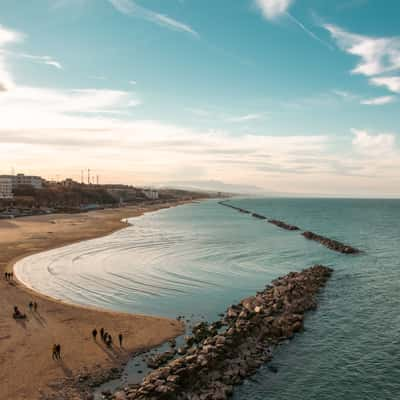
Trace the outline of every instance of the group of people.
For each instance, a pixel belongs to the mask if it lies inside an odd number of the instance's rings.
[[[13,272],[5,272],[4,274],[5,280],[10,281],[14,280],[13,279]]]
[[[109,333],[104,330],[104,328],[101,328],[100,331],[100,336],[103,342],[109,347],[111,347],[113,342],[112,337]],[[119,333],[118,338],[120,347],[122,347],[123,337],[122,333]],[[98,332],[96,328],[94,328],[92,332],[93,339],[96,340]]]
[[[55,360],[60,360],[61,358],[61,345],[59,344],[54,344],[53,346],[52,355],[52,359]]]
[[[26,318],[26,314],[22,313],[19,309],[18,306],[14,306],[13,318],[16,319],[24,319]],[[28,307],[29,305],[29,309],[32,313],[32,311],[37,312],[38,305],[36,301],[30,301]]]
[[[36,312],[37,310],[37,308],[38,306],[36,301],[32,302],[31,300],[29,303],[29,310],[32,311],[32,310]]]

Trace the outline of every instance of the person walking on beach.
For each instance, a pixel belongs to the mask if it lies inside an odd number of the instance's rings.
[[[57,355],[57,346],[58,345],[54,344],[52,350],[52,359],[55,360],[58,358]]]
[[[29,309],[32,313],[33,304],[31,300],[29,303]]]
[[[97,336],[97,332],[98,333],[96,328],[94,328],[92,332],[93,339],[96,341]]]
[[[103,326],[100,330],[100,335],[102,340],[104,340],[104,330]]]
[[[122,333],[118,333],[120,334],[118,335],[120,347],[122,347],[123,337]]]
[[[106,343],[108,347],[111,347],[112,345],[112,338],[110,334],[108,334],[107,337]]]
[[[62,345],[58,344],[56,346],[56,357],[57,359],[61,359],[61,346]]]
[[[35,311],[36,313],[38,305],[36,301],[33,303],[34,312]]]

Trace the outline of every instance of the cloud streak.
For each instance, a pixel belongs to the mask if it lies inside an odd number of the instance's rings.
[[[55,59],[50,56],[37,56],[28,54],[18,53],[13,53],[15,56],[31,60],[35,62],[43,64],[54,67],[55,68],[60,70],[64,69],[60,62],[56,61]]]
[[[108,0],[115,9],[121,13],[129,16],[141,18],[167,28],[177,31],[186,33],[198,38],[199,34],[190,26],[184,23],[170,17],[164,14],[158,13],[138,5],[135,1],[131,0]]]
[[[396,99],[395,96],[380,96],[382,97],[378,97],[369,99],[360,100],[362,101],[360,103],[364,105],[384,105],[389,104],[395,102]]]
[[[248,114],[235,117],[232,117],[227,120],[228,122],[239,123],[252,121],[259,120],[265,118],[265,114],[259,113],[251,113],[253,114]]]

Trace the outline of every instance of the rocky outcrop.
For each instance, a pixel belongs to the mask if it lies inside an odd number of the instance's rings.
[[[302,233],[302,234],[306,239],[313,240],[320,243],[326,247],[332,250],[345,254],[356,254],[360,252],[361,251],[353,247],[342,243],[314,233],[315,232],[307,231]]]
[[[168,362],[165,366],[156,369],[144,378],[142,384],[125,388],[123,392],[118,392],[118,398],[147,400],[164,399],[190,400],[227,399],[232,393],[233,387],[255,372],[259,366],[271,359],[273,345],[290,338],[297,332],[302,330],[305,311],[316,308],[316,295],[321,287],[324,286],[332,271],[326,267],[318,265],[299,272],[293,272],[274,281],[262,291],[251,297],[242,300],[239,304],[229,307],[224,316],[214,324],[200,323],[193,328],[193,335],[187,338],[185,355]]]
[[[268,222],[277,226],[283,229],[291,231],[296,231],[300,230],[300,228],[294,225],[291,225],[279,220],[271,219],[269,219]]]

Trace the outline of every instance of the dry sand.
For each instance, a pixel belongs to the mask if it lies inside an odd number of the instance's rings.
[[[12,220],[0,220],[0,396],[0,400],[40,399],[43,393],[47,395],[57,393],[61,384],[66,385],[64,391],[70,393],[67,398],[76,399],[82,398],[73,383],[78,373],[86,372],[98,374],[115,366],[119,366],[128,359],[132,352],[157,345],[182,333],[184,327],[176,321],[163,318],[117,313],[100,310],[68,305],[33,292],[17,282],[9,283],[4,279],[4,271],[11,271],[16,260],[30,254],[87,239],[98,237],[127,226],[120,219],[139,215],[143,213],[178,204],[178,203],[97,211],[84,214],[62,214],[23,218]],[[120,331],[124,336],[124,346],[121,350],[115,345],[111,351],[98,340],[94,343],[91,334],[93,327],[104,327],[113,337],[115,344]],[[62,361],[53,361],[51,357],[53,343],[60,343],[62,348]],[[14,304],[27,314],[27,320],[13,320],[12,315]],[[38,302],[38,313],[30,312],[28,307],[29,301]]]

